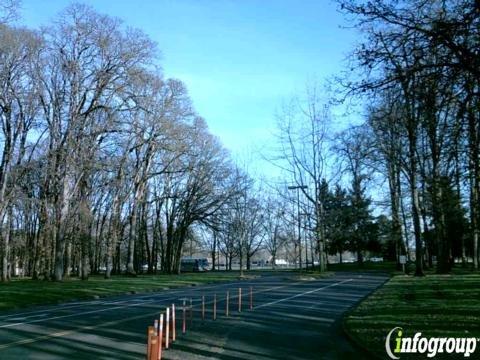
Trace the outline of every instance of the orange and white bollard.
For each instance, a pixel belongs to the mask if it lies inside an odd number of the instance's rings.
[[[205,319],[205,297],[206,296],[202,295],[202,299],[201,312],[202,321],[206,320]]]
[[[241,312],[241,308],[242,296],[242,288],[239,288],[238,295],[238,312]]]
[[[149,360],[157,360],[158,356],[158,343],[161,341],[158,336],[154,335],[151,335],[150,339],[150,343],[151,349],[150,347],[150,352],[149,356],[150,356]]]
[[[161,360],[162,349],[163,333],[163,324],[164,318],[163,314],[160,314],[159,322],[158,335],[158,353],[157,360]]]
[[[190,298],[190,308],[189,306],[190,312],[190,327],[194,326],[193,325],[193,305],[192,298]]]
[[[185,334],[186,332],[186,300],[183,300],[183,313],[182,330],[182,334]]]
[[[213,310],[213,320],[216,320],[216,304],[217,306],[216,301],[217,297],[215,293],[214,295]]]
[[[163,313],[160,313],[158,321],[158,329],[160,329],[160,325],[164,326],[163,325],[163,317],[164,319]]]
[[[227,291],[226,296],[226,303],[225,312],[227,318],[229,315],[229,291]]]
[[[147,360],[149,360],[151,359],[152,347],[152,339],[154,335],[155,337],[155,330],[154,326],[148,326],[147,331]]]
[[[170,308],[167,307],[166,310],[166,316],[165,333],[165,349],[168,349],[169,347],[169,338],[170,320]]]
[[[172,338],[172,342],[176,341],[176,323],[175,316],[176,318],[175,309],[175,305],[173,302],[171,307],[172,311],[172,315],[171,313],[172,321],[172,327],[171,332]]]
[[[250,303],[250,310],[253,310],[253,290],[251,286],[250,288],[250,295],[249,293],[250,297],[249,295]]]

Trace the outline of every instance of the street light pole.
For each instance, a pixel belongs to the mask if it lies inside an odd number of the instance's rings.
[[[303,221],[304,237],[305,255],[305,259],[304,264],[305,262],[305,267],[308,271],[309,266],[308,255],[308,238],[307,233],[308,235],[307,226],[307,221],[309,214],[307,213],[300,213],[301,218],[302,216]],[[313,268],[313,264],[312,262],[312,266]]]
[[[300,190],[304,190],[308,188],[308,186],[304,185],[297,185],[295,186],[288,186],[289,191],[290,190],[297,190],[297,206],[298,226],[298,240],[297,240],[299,256],[299,263],[300,271],[302,268],[302,261],[301,240],[301,228],[300,207],[300,199],[299,201],[300,195]]]

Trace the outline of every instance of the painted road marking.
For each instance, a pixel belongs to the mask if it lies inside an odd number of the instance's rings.
[[[86,330],[92,330],[102,328],[109,326],[119,324],[128,321],[139,319],[156,315],[159,312],[157,311],[149,313],[127,318],[123,318],[119,320],[112,321],[103,323],[99,325],[82,326],[75,329],[57,332],[44,335],[32,338],[25,339],[5,344],[0,344],[0,350],[19,345],[28,344],[52,338],[61,337]]]
[[[166,296],[171,296],[164,299],[159,299],[162,301],[169,301],[175,299],[175,297],[171,297],[172,294],[181,293],[192,289],[188,287],[183,287],[174,291],[164,290],[168,293],[155,292],[136,297],[114,301],[110,300],[89,302],[70,306],[56,305],[62,307],[59,309],[47,309],[39,310],[23,313],[18,313],[0,316],[0,320],[6,321],[10,321],[23,315],[27,315],[25,319],[32,317],[43,317],[47,316],[47,313],[54,312],[61,310],[85,306],[100,305],[111,305],[129,302],[130,301],[146,301],[150,302],[159,297]],[[11,323],[0,325],[0,328],[9,327],[16,325],[27,324],[31,322],[37,322],[47,320],[56,319],[60,317],[54,317],[50,318],[46,318],[41,320],[26,321],[21,323]],[[222,283],[194,289],[200,291],[203,289],[209,289],[227,285],[242,283],[243,282],[236,282],[234,283]],[[75,314],[64,315],[64,317],[73,316],[106,311],[110,309],[104,309],[102,310],[92,310],[92,311]],[[42,313],[39,315],[28,315],[31,314],[35,314],[37,313]],[[152,299],[146,299],[150,297]]]
[[[299,297],[313,293],[320,291],[324,289],[336,286],[345,283],[352,281],[354,280],[352,279],[348,279],[343,281],[328,285],[312,290],[308,291],[275,301],[263,304],[256,306],[256,309],[273,305],[286,301]]]
[[[117,320],[100,324],[102,325],[81,326],[71,330],[56,332],[44,335],[34,338],[20,340],[0,345],[0,350],[15,346],[36,342],[52,338],[61,337],[74,333],[101,328],[108,326],[117,324],[128,321],[148,317],[159,313],[157,311],[132,317],[124,318]],[[82,316],[86,314],[96,313],[131,307],[141,306],[155,301],[151,299],[148,301],[105,309],[94,310],[75,314],[63,315],[49,318],[45,318],[24,322],[7,324],[0,326],[0,328],[4,328],[45,321],[77,316]],[[282,302],[327,288],[339,285],[353,280],[352,278],[344,281],[339,282],[299,294],[255,307],[260,308]],[[272,287],[256,291],[253,293],[261,293],[283,288],[290,287],[306,283],[303,281],[299,281],[290,284]],[[233,283],[224,283],[202,288],[197,288],[195,292],[218,287],[235,285],[239,283],[246,284],[246,282],[237,282]],[[170,295],[174,293],[184,292],[193,289],[184,288],[162,295]],[[153,295],[149,294],[138,298],[119,301],[120,302],[142,299]],[[166,299],[161,299],[161,301],[168,301],[177,298],[171,297]],[[102,305],[109,302],[105,301],[96,305]],[[156,294],[156,297],[161,294]]]
[[[11,323],[3,325],[0,326],[0,328],[5,328],[17,326],[34,323],[40,322],[44,322],[49,320],[53,320],[65,318],[78,316],[82,316],[87,314],[96,313],[115,310],[125,308],[138,306],[145,305],[145,302],[141,302],[143,303],[125,305],[123,306],[119,306],[111,308],[94,310],[80,313],[64,315],[56,316],[48,318],[45,318],[23,322]],[[152,300],[148,302],[153,302],[153,300]]]
[[[201,291],[203,289],[209,289],[223,286],[244,283],[248,283],[245,281],[239,281],[235,282],[223,282],[215,284],[203,286],[193,289],[187,286],[176,289],[169,289],[157,291],[156,292],[144,293],[138,296],[127,295],[123,294],[111,295],[112,297],[127,296],[132,298],[115,301],[109,300],[101,301],[97,300],[89,301],[85,300],[85,301],[71,303],[43,305],[41,306],[49,307],[53,306],[60,307],[60,309],[56,308],[52,309],[41,309],[19,313],[17,312],[13,314],[0,315],[0,321],[5,321],[12,320],[8,318],[25,316],[26,317],[35,317],[39,315],[29,315],[32,314],[41,313],[41,316],[47,316],[44,314],[51,312],[56,312],[59,310],[69,309],[79,307],[95,305],[110,305],[118,303],[122,303],[134,300],[139,300],[149,298],[149,297],[156,298],[167,295],[170,296],[170,295],[183,292],[187,290]]]
[[[20,340],[4,344],[0,344],[0,350],[19,345],[27,344],[52,338],[61,337],[86,330],[91,330],[121,323],[126,321],[138,319],[158,314],[158,309],[157,311],[137,316],[125,318],[119,320],[103,323],[101,325],[93,326],[82,326],[71,330],[56,332],[32,338]],[[122,306],[117,307],[86,312],[78,314],[73,314],[54,317],[46,319],[33,320],[28,322],[2,325],[1,328],[16,326],[24,324],[34,323],[49,320],[74,316],[80,316],[86,314],[107,311],[122,308],[145,305],[145,301],[141,303]],[[283,288],[289,286],[293,286],[304,282],[297,282],[292,284],[273,287],[271,288],[258,291],[261,292],[270,291],[274,289]],[[164,301],[176,299],[176,297],[172,298],[166,299]],[[154,301],[151,299],[150,303]]]
[[[158,309],[157,311],[143,315],[127,318],[120,320],[108,322],[97,326],[83,326],[70,330],[52,333],[33,338],[26,339],[0,345],[0,349],[4,349],[10,347],[39,341],[56,337],[60,337],[85,330],[91,330],[127,321],[154,315],[154,314],[158,314]],[[85,312],[66,315],[55,316],[50,318],[46,318],[24,322],[7,324],[0,326],[0,328],[4,328],[39,322],[83,315],[88,314],[108,311],[118,309],[144,305],[147,303],[142,301],[141,303],[122,306],[118,306],[113,308],[94,310]],[[271,287],[253,292],[255,293],[261,293],[306,283],[303,281],[299,281],[290,284]],[[221,286],[232,285],[237,283],[225,283],[214,286],[210,286],[207,288],[213,288]],[[176,297],[163,299],[161,301],[166,301],[176,299]],[[326,286],[338,285],[340,283],[337,283]],[[151,303],[155,300],[149,300],[148,303]],[[198,291],[203,290],[199,288]],[[319,289],[315,289],[316,292]],[[175,292],[181,292],[180,290]],[[183,289],[184,291],[188,289]]]
[[[127,307],[136,306],[155,301],[154,298],[157,298],[159,294],[154,295],[150,294],[131,299],[121,300],[114,302],[110,301],[100,302],[94,305],[110,305],[129,302],[130,301],[141,301],[141,304],[133,304],[122,306],[104,309],[99,309],[71,314],[57,316],[46,318],[45,309],[43,314],[39,315],[31,316],[29,317],[35,317],[42,316],[42,319],[38,319],[20,322],[12,323],[8,323],[0,326],[0,328],[5,328],[17,326],[27,324],[41,322],[58,319],[70,317],[81,316],[88,314],[96,313],[114,310]],[[163,296],[178,293],[185,292],[188,288],[182,288],[184,289],[162,294]],[[222,284],[219,284],[196,290],[200,291],[203,289],[209,289],[227,285],[226,283]],[[281,286],[258,291],[259,292],[269,291],[275,289],[284,287],[289,285]],[[160,300],[165,301],[175,300],[177,297],[170,297]],[[150,296],[152,299],[144,299]],[[54,309],[49,311],[55,311]],[[15,315],[18,317],[18,314]],[[10,316],[14,316],[13,314]]]

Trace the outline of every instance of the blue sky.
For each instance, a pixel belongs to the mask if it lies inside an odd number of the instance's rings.
[[[274,114],[283,101],[300,91],[313,79],[319,83],[344,70],[345,56],[354,45],[355,35],[353,31],[339,28],[346,23],[336,9],[336,4],[329,0],[164,0],[89,0],[80,2],[90,4],[98,11],[123,19],[127,25],[141,29],[158,43],[161,54],[160,63],[166,76],[178,78],[186,83],[198,113],[206,119],[210,128],[234,154],[249,151],[271,142],[275,125]],[[54,16],[71,2],[67,0],[22,0],[22,23],[30,27],[36,27],[47,24]]]

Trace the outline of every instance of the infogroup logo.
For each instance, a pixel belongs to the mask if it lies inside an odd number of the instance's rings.
[[[400,327],[396,327],[388,333],[386,338],[385,347],[387,353],[390,358],[395,360],[400,359],[400,355],[412,353],[425,354],[429,358],[435,357],[438,353],[457,354],[463,354],[464,357],[468,357],[475,352],[478,339],[474,337],[468,338],[460,338],[434,337],[430,338],[422,337],[422,333],[420,332],[415,333],[413,337],[403,337],[403,329]],[[394,340],[393,352],[391,345],[392,336],[396,331],[396,337]]]

